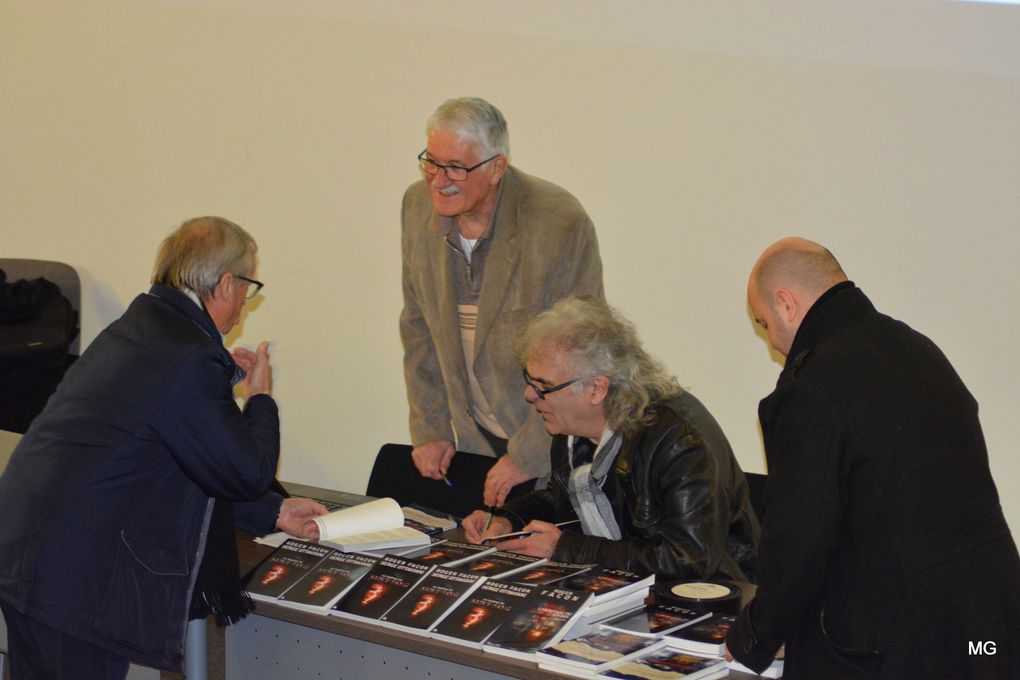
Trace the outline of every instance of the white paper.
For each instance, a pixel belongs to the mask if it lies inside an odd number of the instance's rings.
[[[404,526],[404,515],[398,503],[393,498],[382,498],[359,505],[341,509],[313,519],[319,528],[320,539],[335,542],[344,537],[391,529]]]

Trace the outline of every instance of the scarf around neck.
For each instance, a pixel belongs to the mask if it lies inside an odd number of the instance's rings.
[[[571,457],[572,472],[569,479],[568,492],[571,504],[580,521],[584,534],[620,541],[622,535],[612,507],[603,487],[609,473],[621,448],[622,436],[606,428],[591,462],[575,466]],[[572,448],[576,437],[571,437],[568,445]]]

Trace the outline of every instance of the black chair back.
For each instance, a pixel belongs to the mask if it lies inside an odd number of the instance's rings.
[[[450,514],[458,518],[463,518],[474,510],[482,507],[482,492],[486,475],[496,459],[492,457],[458,451],[454,457],[446,476],[452,486],[443,481],[424,478],[420,475],[411,458],[411,445],[389,443],[382,446],[377,455],[369,480],[366,495],[377,497],[392,497],[402,506],[415,504]]]

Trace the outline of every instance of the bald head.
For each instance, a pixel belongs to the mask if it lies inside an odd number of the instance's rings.
[[[789,237],[776,242],[763,252],[752,271],[752,278],[760,291],[773,291],[778,288],[795,289],[806,296],[812,296],[816,299],[833,285],[848,280],[839,263],[829,250],[814,242],[798,237]]]
[[[790,237],[776,242],[764,251],[752,269],[748,285],[748,300],[757,321],[767,332],[770,342],[775,349],[786,356],[802,320],[811,307],[826,290],[848,279],[838,262],[829,250],[814,242],[798,237]]]

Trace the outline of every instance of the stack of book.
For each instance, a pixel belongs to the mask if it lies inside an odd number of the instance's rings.
[[[541,558],[537,558],[511,552],[497,550],[466,562],[462,562],[458,567],[465,571],[485,576],[491,579],[504,579],[516,573],[548,561]]]
[[[613,678],[708,679],[726,676],[730,670],[754,673],[735,662],[727,663],[724,658],[725,638],[736,617],[728,614],[714,614],[676,605],[652,604],[604,623],[585,635],[562,641],[538,652],[535,657],[541,668],[583,678]],[[783,661],[773,663],[761,676],[772,678],[782,677]]]
[[[682,649],[700,654],[722,657],[724,653],[726,637],[735,620],[735,616],[727,614],[709,614],[698,619],[685,626],[669,631],[666,636],[672,644]]]
[[[666,637],[669,643],[683,650],[698,654],[722,658],[725,650],[725,639],[736,618],[735,615],[715,613],[700,619],[685,627],[668,633]],[[769,678],[778,678],[782,677],[784,663],[783,659],[776,659],[759,676]],[[750,670],[735,661],[728,664],[729,669],[755,674]]]
[[[557,584],[562,587],[593,594],[588,606],[567,635],[568,639],[594,631],[602,622],[642,608],[655,581],[654,575],[643,576],[629,571],[596,566],[593,568],[567,578]]]
[[[455,567],[496,551],[495,547],[450,540],[446,540],[439,544],[434,544],[429,552],[418,557],[418,560],[431,564],[448,567]]]
[[[668,640],[663,640],[661,646],[654,646],[641,654],[614,664],[592,677],[603,678],[621,678],[625,679],[652,678],[659,680],[710,680],[729,676],[729,669],[724,659],[696,655],[670,644]]]
[[[665,641],[652,636],[643,636],[607,628],[602,628],[589,634],[550,646],[537,653],[536,660],[541,668],[560,673],[582,677],[593,677],[613,666],[663,646]]]
[[[436,566],[378,619],[382,625],[401,629],[412,633],[424,635],[449,615],[467,598],[486,581],[486,577],[467,573],[446,567]]]
[[[275,601],[288,589],[296,583],[333,551],[327,547],[294,539],[288,539],[279,547],[250,574],[245,581],[245,588],[253,599],[264,601]]]
[[[536,586],[524,585],[504,582],[497,580],[488,580],[460,604],[442,621],[429,632],[429,637],[439,640],[476,648],[481,648],[486,641],[501,625],[507,621],[514,610],[535,591]]]
[[[401,510],[399,519],[391,517],[387,523],[417,522],[426,541],[415,546],[424,550],[419,559],[393,554],[376,555],[351,549],[390,541],[377,536],[363,541],[364,532],[349,533],[351,525],[328,520],[319,529],[334,539],[317,544],[289,538],[249,575],[245,586],[253,598],[324,615],[336,615],[536,662],[543,668],[573,676],[599,678],[681,678],[706,680],[726,675],[730,669],[748,672],[742,665],[724,662],[724,641],[735,616],[677,604],[646,604],[655,577],[587,564],[560,563],[458,541],[429,542],[429,522],[444,520],[417,516],[412,520]],[[761,676],[782,677],[783,661],[778,659]],[[393,514],[391,504],[372,510],[372,514]],[[399,545],[381,551],[402,550]]]
[[[377,622],[435,567],[415,560],[394,555],[387,555],[379,560],[332,608],[330,614],[362,620]]]
[[[482,646],[485,651],[532,660],[538,651],[561,640],[587,605],[592,595],[562,588],[536,586],[532,592],[514,607],[505,621],[489,637]]]
[[[638,610],[609,620],[604,623],[604,627],[643,636],[659,638],[672,633],[710,617],[711,612],[700,612],[696,610],[674,605],[665,605],[656,603],[645,606]]]
[[[546,560],[535,564],[525,569],[503,577],[503,580],[532,585],[550,585],[581,574],[589,570],[596,565],[592,564],[579,564],[550,561]]]
[[[332,551],[303,577],[279,596],[278,603],[303,610],[327,614],[336,602],[340,600],[378,562],[379,558],[361,554]]]
[[[598,626],[592,631],[544,650],[537,655],[537,660],[541,666],[567,674],[583,677],[593,677],[630,659],[657,651],[669,643],[664,636],[710,616],[710,614],[673,606],[649,605],[609,620]]]

